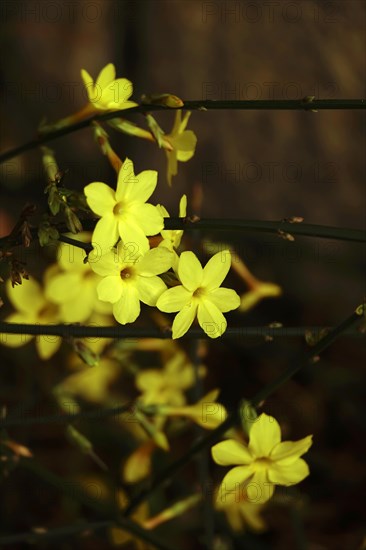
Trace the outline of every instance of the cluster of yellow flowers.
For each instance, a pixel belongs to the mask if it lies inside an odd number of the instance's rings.
[[[157,172],[148,169],[135,176],[132,160],[126,159],[119,171],[116,190],[101,182],[93,182],[85,187],[86,200],[92,211],[100,217],[95,227],[92,238],[93,252],[89,254],[89,262],[92,270],[103,278],[97,288],[99,299],[113,304],[113,313],[117,321],[122,324],[134,322],[140,314],[140,301],[165,312],[178,312],[172,326],[173,338],[179,338],[185,334],[197,316],[199,323],[208,336],[215,338],[222,335],[226,328],[226,321],[222,313],[238,308],[241,299],[233,289],[219,288],[231,267],[230,252],[218,253],[210,259],[204,269],[195,254],[185,250],[178,258],[177,251],[183,231],[165,231],[163,214],[168,214],[164,206],[147,203],[157,184]],[[173,268],[178,284],[169,289],[160,276]],[[148,237],[160,232],[162,240],[158,247],[150,248]],[[186,212],[186,197],[182,196],[180,207],[181,215]]]
[[[5,320],[12,323],[36,324],[81,323],[108,325],[115,319],[119,324],[135,323],[141,312],[141,303],[165,313],[176,313],[171,328],[173,341],[185,335],[196,319],[199,325],[210,338],[220,338],[227,328],[225,313],[235,310],[246,311],[263,298],[282,294],[279,286],[255,279],[242,261],[234,262],[229,245],[212,256],[203,267],[195,252],[182,249],[183,230],[164,229],[164,220],[170,216],[164,205],[149,203],[159,181],[156,170],[145,170],[137,174],[131,159],[121,160],[110,146],[107,133],[96,123],[94,132],[104,153],[118,174],[115,189],[103,182],[95,181],[85,186],[83,200],[97,219],[92,234],[78,232],[78,239],[92,245],[87,257],[81,248],[61,243],[58,250],[58,261],[46,270],[42,286],[32,277],[14,288],[7,280],[8,297],[15,309]],[[206,375],[206,366],[193,366],[187,354],[176,342],[162,340],[159,344],[144,340],[129,346],[122,342],[119,352],[126,355],[132,371],[131,351],[153,350],[161,352],[161,365],[157,368],[139,368],[134,372],[136,388],[139,394],[135,401],[135,422],[129,427],[139,445],[124,462],[121,473],[125,483],[136,483],[151,473],[151,456],[156,446],[166,451],[170,448],[165,428],[168,421],[189,420],[206,429],[214,429],[228,417],[225,407],[217,401],[220,390],[214,389],[193,404],[187,401],[186,391],[194,385],[197,377]],[[310,472],[302,456],[312,445],[312,435],[298,441],[281,441],[281,428],[274,418],[263,413],[252,423],[247,442],[233,429],[225,435],[229,438],[211,447],[213,460],[221,466],[235,466],[225,476],[216,491],[215,507],[225,512],[233,530],[240,530],[246,525],[258,531],[266,527],[261,515],[262,507],[273,496],[275,485],[289,486],[301,482]],[[132,83],[124,78],[116,79],[114,64],[108,64],[100,73],[95,82],[86,70],[80,71],[89,101],[81,111],[50,126],[43,124],[39,131],[44,133],[70,125],[97,112],[127,110],[138,105],[130,99],[133,89]],[[152,117],[148,115],[149,132],[121,118],[109,120],[110,126],[131,135],[155,142],[164,149],[167,159],[167,179],[170,186],[179,162],[185,162],[194,156],[197,138],[187,127],[190,112],[183,117],[178,109],[171,133],[165,134]],[[55,395],[70,395],[98,403],[108,401],[108,385],[118,377],[123,360],[107,356],[97,360],[98,368],[71,374],[55,388]],[[52,188],[48,187],[51,214],[56,215],[63,203],[76,234],[80,223],[65,195],[58,195],[57,170],[54,165]],[[151,528],[196,504],[198,500],[196,494],[148,521],[146,509],[140,523]],[[47,360],[57,351],[61,343],[60,337],[36,337],[38,356]],[[240,297],[233,289],[221,287],[232,266],[250,289]],[[14,347],[27,343],[33,336],[0,335],[2,344]],[[171,106],[184,104],[176,95],[165,94],[144,99]],[[187,216],[187,196],[182,195],[179,206],[179,218]],[[103,350],[105,341],[101,340],[90,346],[89,355]],[[118,528],[110,533],[114,542],[121,543],[125,536]],[[46,150],[43,159],[52,159],[52,152]]]

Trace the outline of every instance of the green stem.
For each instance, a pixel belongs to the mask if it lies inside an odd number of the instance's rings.
[[[203,111],[210,110],[302,110],[308,111],[317,110],[334,110],[345,109],[350,110],[366,108],[366,99],[315,99],[311,100],[305,98],[298,100],[235,100],[231,101],[201,100],[185,101],[183,107],[179,107],[178,109]],[[20,146],[5,152],[0,155],[0,163],[11,159],[18,155],[50,141],[86,127],[90,125],[93,121],[102,121],[126,115],[126,110],[117,111],[100,114],[95,114],[81,121],[64,128],[59,129],[38,137]],[[128,113],[146,113],[154,111],[160,111],[177,110],[177,109],[164,106],[140,104],[136,107],[129,109]]]
[[[239,406],[233,411],[221,425],[197,442],[193,444],[189,451],[156,476],[150,483],[148,487],[140,492],[136,497],[132,499],[124,514],[129,515],[158,488],[169,483],[170,479],[179,471],[199,452],[209,446],[212,446],[228,430],[239,423]],[[328,347],[345,331],[360,321],[361,317],[358,313],[354,313],[333,329],[316,344],[312,349],[305,354],[295,358],[292,365],[281,375],[272,382],[268,384],[253,397],[250,401],[252,405],[256,407],[265,399],[266,399],[286,381],[302,368],[312,363],[317,356]]]

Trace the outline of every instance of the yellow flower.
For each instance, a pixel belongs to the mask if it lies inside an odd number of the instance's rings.
[[[49,279],[45,287],[45,294],[48,299],[60,306],[60,315],[63,321],[72,323],[79,322],[84,322],[92,316],[93,311],[100,313],[109,313],[110,310],[108,305],[98,300],[96,288],[101,278],[92,271],[88,263],[83,262],[85,255],[84,251],[77,247],[62,243],[58,250],[58,264],[60,269],[56,271]],[[85,238],[81,239],[79,234],[79,239],[85,241]]]
[[[129,247],[120,241],[116,251],[108,253],[100,257],[92,253],[88,255],[92,270],[103,277],[97,288],[98,298],[103,301],[113,303],[113,315],[120,324],[133,323],[140,314],[140,301],[150,306],[155,306],[158,298],[166,288],[165,283],[157,275],[169,270],[172,262],[172,254],[169,250],[162,248],[149,249],[149,245],[140,245],[139,249],[132,254]]]
[[[177,165],[178,161],[185,162],[192,158],[194,154],[197,141],[197,137],[192,130],[185,130],[191,113],[187,112],[182,121],[182,115],[181,110],[177,110],[174,124],[170,134],[164,134],[164,140],[171,144],[173,151],[165,150],[168,162],[167,167],[167,179],[170,186],[171,184],[172,176],[177,175],[178,171]]]
[[[193,385],[195,380],[195,374],[193,366],[188,360],[186,355],[182,352],[179,352],[166,362],[163,369],[146,369],[142,370],[137,374],[136,381],[137,388],[143,393],[138,400],[145,405],[150,405],[167,404],[176,406],[180,406],[186,404],[186,399],[183,392]]]
[[[220,390],[214,389],[196,403],[192,405],[180,406],[163,405],[159,409],[159,414],[170,416],[181,416],[189,418],[202,427],[206,429],[216,429],[227,417],[227,413],[225,407],[216,401]]]
[[[84,69],[81,70],[81,74],[88,96],[90,104],[97,110],[117,110],[128,109],[137,106],[137,103],[128,100],[134,90],[131,82],[124,78],[116,79],[116,72],[113,64],[109,63],[100,72],[95,83],[89,73]]]
[[[76,396],[93,403],[104,404],[110,395],[110,388],[120,374],[120,369],[115,363],[106,358],[102,358],[94,368],[86,367],[79,371],[74,373],[67,377],[60,383],[56,386],[56,391],[62,395],[69,396]]]
[[[252,286],[252,289],[241,295],[241,302],[239,310],[242,311],[247,311],[253,308],[259,302],[263,299],[268,298],[277,297],[282,294],[282,289],[277,285],[273,283],[256,280],[256,284]]]
[[[60,322],[60,315],[58,306],[48,300],[44,294],[40,284],[35,280],[31,278],[28,280],[23,280],[22,284],[12,288],[11,281],[8,279],[6,290],[10,300],[17,311],[8,316],[5,321],[11,323],[38,324],[54,324]],[[41,335],[36,337],[36,348],[39,355],[42,359],[48,359],[57,351],[61,344],[62,340],[60,337],[54,336]],[[20,334],[7,334],[2,336],[1,344],[11,347],[19,347],[30,341],[33,337],[32,335]]]
[[[238,308],[240,303],[240,298],[234,290],[225,288],[219,288],[226,276],[230,268],[231,260],[230,252],[218,253],[211,258],[203,269],[198,259],[192,251],[186,251],[181,254],[178,266],[178,275],[182,284],[167,290],[163,293],[157,302],[158,309],[169,313],[179,311],[174,320],[172,327],[173,339],[183,336],[188,330],[197,314],[198,322],[207,335],[212,338],[217,338],[225,332],[227,325],[226,320],[222,313]]]
[[[146,235],[155,235],[163,229],[164,224],[163,217],[155,206],[146,202],[153,192],[157,184],[157,172],[153,170],[146,170],[135,176],[132,160],[126,159],[119,172],[116,192],[103,182],[92,182],[84,188],[87,202],[92,211],[101,217],[95,227],[92,238],[93,246],[104,251],[110,250],[116,243],[120,236],[125,244],[131,243],[135,247],[149,244]]]
[[[121,470],[123,481],[130,484],[134,484],[152,474],[152,455],[155,448],[155,444],[154,441],[149,439],[143,443],[132,452],[124,463]]]
[[[272,497],[276,484],[287,486],[299,483],[309,475],[309,469],[306,463],[300,456],[307,452],[312,444],[312,435],[297,441],[287,441],[281,442],[281,430],[279,424],[274,418],[263,413],[255,421],[250,431],[248,446],[244,445],[233,439],[229,439],[212,446],[212,455],[215,462],[220,465],[225,466],[241,464],[228,472],[221,483],[217,499],[227,504],[240,502],[245,499],[254,503],[264,503]]]

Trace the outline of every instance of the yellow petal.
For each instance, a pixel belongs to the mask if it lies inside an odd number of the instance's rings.
[[[148,198],[152,195],[156,187],[158,174],[156,170],[146,170],[137,175],[134,174],[134,168],[133,163],[130,159],[126,158],[119,172],[118,177],[116,196],[117,200],[120,201],[130,202],[134,201],[142,203],[146,202]]]
[[[154,275],[158,275],[165,272],[169,270],[172,264],[173,256],[172,252],[165,248],[155,248],[148,251],[143,257],[136,267],[137,272],[141,275],[145,276]]]
[[[185,217],[187,212],[187,196],[184,194],[181,198],[179,206],[179,217]]]
[[[82,280],[79,273],[68,272],[70,273],[61,273],[51,278],[48,282],[45,289],[45,294],[47,298],[57,304],[62,304],[63,302],[77,298],[80,292],[80,288],[82,283]]]
[[[217,500],[220,506],[223,505],[229,505],[233,503],[238,503],[246,497],[246,492],[245,488],[246,482],[253,476],[253,470],[251,466],[238,466],[230,470],[223,479],[217,494]]]
[[[171,184],[172,176],[176,176],[178,172],[177,161],[177,155],[176,151],[166,151],[167,161],[167,178],[169,186],[171,186]]]
[[[301,482],[304,479],[309,475],[309,468],[306,462],[303,459],[299,458],[291,464],[287,465],[282,465],[278,463],[273,463],[270,467],[268,471],[269,479],[274,483],[287,486]]]
[[[125,285],[120,299],[113,305],[113,314],[116,320],[123,325],[127,323],[131,323],[136,320],[140,313],[140,303],[137,290],[131,285]]]
[[[121,264],[119,256],[117,255],[115,251],[108,252],[102,255],[98,253],[98,249],[94,249],[89,255],[89,263],[92,270],[99,275],[104,277],[110,275],[119,275]]]
[[[81,248],[64,243],[62,243],[58,249],[57,253],[57,257],[58,263],[61,268],[66,271],[76,271],[82,274],[86,272],[90,269],[88,264],[84,264],[85,252]],[[86,238],[81,240],[84,242],[90,242],[90,238]],[[80,239],[80,233],[76,236],[72,237]]]
[[[271,459],[275,461],[279,461],[283,464],[288,464],[294,461],[302,455],[308,451],[312,444],[312,435],[308,436],[295,442],[291,441],[280,442],[279,444],[275,446],[271,454]]]
[[[267,471],[264,469],[256,471],[253,477],[249,482],[246,487],[246,498],[249,502],[257,504],[262,504],[268,501],[273,495],[275,487],[273,483],[269,480]]]
[[[191,326],[196,315],[197,307],[197,303],[190,303],[184,307],[176,316],[173,322],[172,329],[172,338],[175,339],[179,338],[185,334]]]
[[[183,120],[179,122],[179,128],[178,132],[180,133],[184,132],[188,123],[190,117],[192,113],[189,111],[187,111],[184,116]],[[181,111],[180,112],[181,114]]]
[[[43,335],[36,338],[36,347],[39,355],[42,359],[46,360],[55,354],[61,345],[62,341],[61,337],[48,335],[47,336]]]
[[[149,235],[149,236],[158,234],[162,230],[164,226],[164,221],[162,216],[158,209],[154,205],[147,203],[142,204],[136,204],[130,207],[128,213],[128,220],[131,216],[132,221],[141,228],[145,235]]]
[[[84,69],[82,69],[81,72],[81,76],[88,95],[89,101],[91,102],[95,101],[94,83],[92,78],[88,72]]]
[[[220,442],[213,446],[211,450],[213,459],[216,463],[222,466],[226,466],[238,464],[242,464],[246,465],[250,464],[253,460],[253,458],[247,447],[237,441],[232,439],[228,439],[228,440]]]
[[[240,297],[234,290],[225,288],[219,288],[210,292],[208,296],[209,300],[221,311],[223,312],[227,312],[238,308],[240,304]]]
[[[202,287],[206,288],[208,291],[216,289],[220,286],[226,277],[229,270],[231,266],[231,255],[229,250],[225,250],[216,254],[208,261],[203,270]]]
[[[179,152],[184,152],[193,154],[197,142],[197,138],[193,131],[189,130],[182,133],[175,138],[174,139],[174,148]]]
[[[126,103],[133,103],[133,106],[137,105],[133,102],[129,102],[127,101],[133,92],[133,87],[132,83],[128,80],[124,78],[119,78],[110,83],[107,87],[103,89],[102,94],[100,99],[100,103],[107,108],[117,110],[126,108]]]
[[[124,245],[127,246],[129,251],[133,250],[141,254],[141,252],[149,248],[149,242],[144,232],[140,226],[136,223],[133,216],[127,216],[118,222],[118,229],[119,235],[123,241]],[[131,252],[128,253],[131,255]]]
[[[32,312],[35,314],[45,305],[46,301],[43,295],[40,284],[30,276],[29,280],[23,279],[22,284],[12,287],[10,279],[7,280],[6,287],[7,294],[13,306],[19,311],[28,315]]]
[[[157,276],[150,277],[138,277],[136,287],[138,291],[139,299],[144,303],[150,306],[155,306],[158,299],[167,288],[164,282]]]
[[[186,162],[192,158],[194,154],[194,151],[185,151],[179,150],[177,151],[176,152],[176,157],[179,162]]]
[[[195,291],[201,284],[203,276],[203,270],[201,264],[198,259],[194,253],[190,251],[186,251],[181,254],[179,262],[178,269],[179,277],[182,283],[187,289],[191,291]]]
[[[181,127],[182,123],[181,118],[182,114],[181,110],[177,110],[176,113],[172,129],[169,135],[174,137],[175,136],[179,134]],[[188,115],[187,122],[189,117]]]
[[[92,237],[92,246],[97,250],[99,254],[102,254],[110,251],[116,243],[118,238],[118,225],[115,217],[112,213],[102,217],[97,223],[94,229]]]
[[[216,338],[221,336],[225,331],[227,327],[227,322],[225,318],[221,312],[213,302],[208,299],[204,299],[199,302],[198,307],[198,321],[201,327],[208,336],[212,338]]]
[[[109,63],[101,70],[97,78],[96,82],[96,86],[99,86],[101,90],[100,91],[102,90],[115,79],[116,73],[114,65],[111,63]]]
[[[179,311],[187,305],[192,299],[192,292],[188,291],[182,286],[176,286],[165,291],[160,297],[157,302],[157,306],[161,311],[169,313]]]
[[[137,388],[144,393],[153,391],[160,390],[164,384],[164,380],[163,373],[155,369],[147,369],[142,371],[137,374],[135,383]]]
[[[91,288],[91,284],[85,283],[80,289],[77,299],[70,300],[61,304],[60,311],[61,320],[68,323],[81,323],[86,321],[91,315],[93,311],[95,303],[97,300],[96,288]]]
[[[249,449],[255,457],[269,457],[273,449],[281,440],[281,429],[276,419],[263,413],[258,417],[256,418],[250,431]]]
[[[103,216],[107,214],[111,214],[116,203],[116,199],[114,190],[106,184],[101,182],[94,182],[85,186],[84,191],[86,198],[87,203],[91,210],[99,216]]]
[[[124,285],[122,281],[120,276],[115,276],[113,275],[105,277],[98,285],[97,288],[97,292],[99,300],[106,301],[112,303],[119,301],[124,290]]]

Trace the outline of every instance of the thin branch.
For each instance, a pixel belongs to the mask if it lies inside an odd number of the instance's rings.
[[[159,488],[167,485],[172,477],[179,471],[199,452],[217,442],[220,437],[228,430],[240,422],[239,405],[227,418],[221,425],[197,442],[193,444],[189,451],[161,472],[150,482],[149,486],[140,492],[136,497],[132,499],[129,505],[125,511],[125,515],[129,515],[144,501]],[[315,358],[328,347],[348,329],[355,325],[361,320],[361,316],[355,312],[349,317],[333,329],[314,346],[304,354],[295,357],[291,365],[284,373],[268,384],[251,399],[252,406],[257,407],[285,382],[301,369],[313,363]]]
[[[9,323],[2,321],[0,324],[0,334],[25,334],[37,336],[59,336],[65,338],[73,337],[78,338],[94,338],[131,339],[148,338],[171,339],[172,334],[169,326],[165,330],[158,327],[137,327],[133,326],[129,327],[121,325],[107,326],[60,324],[33,324]],[[269,327],[271,326],[247,327],[229,327],[220,338],[237,338],[242,339],[246,337],[295,337],[303,336],[308,332],[314,333],[314,336],[321,335],[324,330],[331,330],[331,327],[307,326],[309,327]],[[191,328],[181,339],[206,339],[211,338],[200,328]],[[363,336],[359,331],[349,330],[344,333],[351,336]]]
[[[195,221],[188,218],[164,218],[164,229],[181,229],[188,230],[192,229],[209,230],[218,230],[256,232],[261,232],[279,234],[279,232],[288,233],[292,235],[297,235],[359,242],[366,243],[366,230],[361,230],[335,227],[303,223],[293,223],[283,220],[277,221],[222,219],[202,219]]]
[[[96,512],[102,518],[109,520],[113,519],[113,524],[160,550],[172,550],[166,544],[156,538],[156,536],[142,527],[137,523],[121,515],[116,509],[114,500],[111,502],[104,502],[93,497],[77,486],[77,483],[73,481],[68,481],[56,475],[45,468],[33,459],[27,458],[19,458],[20,465],[33,473],[44,481],[72,499],[81,503]],[[0,537],[0,545],[2,542],[2,537]]]
[[[7,416],[6,418],[0,420],[0,429],[17,426],[23,426],[47,424],[53,423],[58,424],[65,424],[79,420],[103,419],[119,415],[128,412],[133,413],[133,402],[131,402],[117,407],[100,409],[89,411],[82,411],[72,414],[59,414],[42,416],[18,417]],[[66,395],[64,399],[68,399]]]
[[[0,537],[0,543],[3,545],[11,545],[23,542],[30,544],[57,538],[69,537],[70,535],[81,534],[81,536],[85,536],[96,530],[105,529],[114,525],[113,520],[105,520],[107,521],[93,522],[83,522],[52,529],[46,529],[41,532],[37,530],[11,535],[5,535]]]
[[[181,229],[186,231],[195,230],[208,230],[254,232],[268,233],[277,234],[281,237],[281,232],[286,234],[329,239],[350,241],[362,243],[366,243],[366,231],[362,230],[319,225],[302,223],[292,223],[284,220],[274,221],[252,220],[224,219],[200,219],[180,218],[175,217],[171,218],[164,218],[164,229]],[[15,236],[10,234],[0,239],[0,248],[18,246],[23,244],[21,235]],[[75,239],[62,235],[58,240],[83,249],[88,253],[93,249],[90,243],[83,243]],[[97,221],[96,219],[81,220],[84,230],[92,231]],[[64,223],[54,224],[59,233],[70,232]],[[34,227],[29,230],[33,239],[37,238],[38,227]]]
[[[201,100],[185,101],[183,107],[179,107],[178,109],[203,111],[212,110],[299,110],[311,111],[348,109],[346,110],[362,109],[366,108],[366,99],[312,99],[308,97],[300,100],[235,100],[231,101],[209,100]],[[119,117],[125,117],[127,110],[121,110],[100,114],[96,114],[84,120],[61,129],[53,131],[41,136],[37,137],[25,144],[4,152],[0,156],[0,163],[4,162],[13,158],[20,154],[38,147],[43,144],[86,127],[90,126],[93,121],[103,121]],[[127,113],[146,113],[154,111],[173,111],[177,109],[159,105],[141,104],[136,107],[129,109]]]

